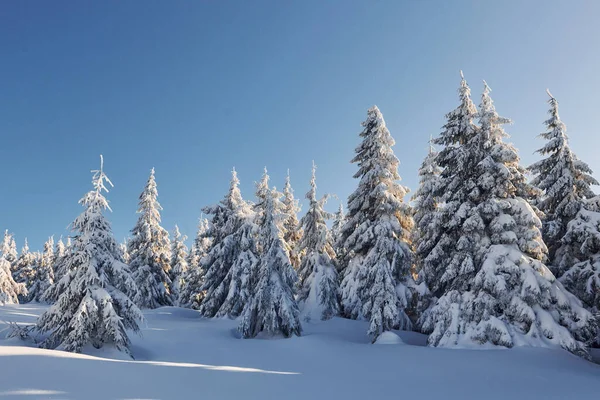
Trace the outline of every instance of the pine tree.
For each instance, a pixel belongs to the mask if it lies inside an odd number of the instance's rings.
[[[184,284],[184,277],[188,270],[187,257],[187,247],[184,242],[187,240],[187,236],[181,234],[177,225],[175,227],[173,234],[172,246],[171,255],[172,253],[171,262],[171,270],[172,292],[175,299],[179,299],[180,292]]]
[[[1,248],[0,259],[0,305],[9,304],[19,304],[19,297],[26,295],[27,291],[24,284],[15,282],[12,275],[12,265],[15,264],[17,259],[16,254],[15,243],[12,235],[6,231],[4,237]]]
[[[574,219],[585,199],[593,198],[594,194],[589,186],[600,184],[591,176],[592,171],[587,164],[579,160],[569,147],[565,124],[561,121],[558,111],[558,102],[548,91],[550,108],[549,112],[550,118],[544,122],[548,130],[539,136],[548,141],[537,153],[547,157],[535,163],[529,167],[530,171],[537,174],[531,183],[543,190],[543,196],[537,207],[546,215],[543,224],[543,238],[549,250],[550,262],[555,276],[561,276],[572,264],[561,264],[561,257],[569,258],[570,254],[559,254],[555,257],[557,250],[561,245],[561,238],[566,234],[568,223]]]
[[[226,196],[219,204],[204,208],[205,213],[212,216],[211,227],[212,245],[201,263],[207,271],[202,289],[206,293],[199,311],[206,317],[239,316],[248,298],[248,287],[247,277],[257,260],[257,251],[254,236],[255,227],[253,222],[254,214],[249,204],[242,198],[236,171],[233,169],[230,188]]]
[[[130,257],[128,251],[128,242],[125,238],[125,240],[119,244],[119,250],[124,263],[127,264],[131,263],[130,262]]]
[[[171,294],[171,281],[169,277],[171,254],[170,242],[168,232],[161,226],[160,205],[157,199],[158,195],[154,172],[152,168],[151,174],[139,199],[139,206],[137,212],[141,215],[132,231],[132,236],[128,243],[128,251],[130,259],[130,265],[139,293],[132,299],[139,307],[151,309],[174,304]]]
[[[326,219],[330,219],[334,216],[323,209],[328,199],[327,195],[317,201],[316,194],[316,167],[313,162],[312,175],[310,184],[311,188],[306,196],[309,202],[309,209],[300,222],[303,229],[303,234],[298,244],[299,253],[302,257],[298,271],[300,282],[299,302],[303,302],[302,312],[306,320],[316,319],[327,320],[339,314],[338,289],[339,291],[338,278],[335,265],[335,253],[331,241],[331,236],[326,224]]]
[[[502,140],[508,136],[501,126],[511,121],[498,115],[489,94],[489,88],[486,83],[478,115],[480,128],[472,131],[472,136],[455,135],[451,141],[445,131],[440,138],[449,142],[438,158],[438,163],[444,170],[440,187],[443,191],[442,226],[441,240],[448,240],[451,244],[444,248],[446,259],[438,266],[445,271],[432,274],[442,277],[442,294],[422,318],[422,329],[431,333],[427,342],[433,346],[479,345],[488,344],[509,347],[525,344],[535,346],[559,346],[579,355],[586,356],[586,345],[595,329],[593,317],[581,306],[581,303],[558,282],[543,263],[547,250],[541,237],[541,221],[527,200],[533,190],[526,182],[516,149]],[[449,154],[457,157],[453,161]]]
[[[293,190],[291,186],[289,170],[288,170],[283,191],[283,198],[282,202],[283,212],[285,216],[283,222],[283,238],[289,250],[289,257],[292,264],[296,269],[299,267],[301,255],[297,251],[297,244],[302,236],[301,227],[297,215],[300,211],[299,201],[295,199]]]
[[[204,265],[201,261],[208,252],[212,244],[212,239],[210,235],[209,223],[208,219],[201,217],[199,222],[197,234],[188,256],[188,269],[183,278],[183,286],[180,291],[178,302],[180,306],[189,307],[195,309],[199,309],[201,303],[204,297],[204,292],[202,289],[206,272]]]
[[[363,140],[356,150],[356,155],[352,161],[358,164],[360,170],[353,176],[360,179],[357,189],[349,196],[347,220],[341,232],[341,241],[345,250],[343,265],[341,289],[341,301],[342,311],[345,316],[353,319],[364,318],[370,321],[368,333],[374,341],[382,332],[397,328],[410,329],[412,324],[406,312],[413,301],[415,284],[411,272],[413,254],[410,244],[410,234],[413,224],[411,207],[402,200],[409,190],[396,182],[401,179],[397,171],[399,163],[393,152],[392,147],[395,143],[378,108],[374,106],[368,110],[368,119],[362,123],[364,129],[360,135]]]
[[[57,284],[63,287],[57,302],[38,319],[37,325],[38,331],[50,333],[42,343],[42,347],[77,352],[89,345],[99,348],[107,344],[129,354],[130,341],[125,330],[139,331],[138,321],[143,319],[141,312],[125,293],[133,291],[135,284],[131,278],[127,265],[121,262],[117,244],[112,233],[110,224],[106,219],[102,211],[110,208],[102,192],[107,191],[106,184],[113,185],[103,171],[102,162],[100,169],[93,172],[93,190],[87,193],[80,201],[85,210],[76,218],[71,227],[76,234],[71,253],[67,253],[68,275]]]
[[[65,245],[61,236],[55,246],[53,265],[54,279],[55,283],[61,279],[65,272],[61,267],[63,264],[63,260],[66,255],[67,250]]]
[[[20,254],[15,264],[15,268],[13,273],[13,277],[16,282],[24,285],[26,289],[29,289],[34,282],[36,277],[35,262],[35,254],[30,253],[27,238],[25,238],[25,242]],[[20,302],[26,302],[28,299],[26,292],[18,296]]]
[[[338,210],[334,215],[331,229],[330,233],[332,238],[332,244],[337,258],[342,260],[345,256],[345,252],[343,248],[343,241],[341,233],[344,225],[346,221],[346,216],[344,212],[343,204],[340,203]],[[336,268],[339,270],[343,263],[336,263]]]
[[[563,246],[568,247],[571,258],[571,267],[565,271],[560,280],[568,290],[579,298],[590,312],[596,316],[597,321],[600,321],[600,195],[587,200],[583,200],[582,206],[574,219],[568,223],[567,231],[562,240]],[[598,330],[595,341],[596,345],[600,345],[600,330]]]
[[[56,299],[57,297],[50,298],[46,293],[54,284],[54,240],[51,236],[44,244],[44,249],[38,264],[35,269],[36,274],[35,279],[29,290],[29,301],[42,302],[50,302]]]
[[[257,210],[259,230],[259,246],[262,250],[258,263],[250,269],[249,279],[250,295],[244,307],[239,326],[239,330],[244,338],[253,338],[260,334],[267,335],[281,335],[288,337],[301,334],[301,327],[299,319],[299,309],[294,296],[294,288],[297,282],[297,276],[296,272],[291,264],[283,237],[282,226],[283,220],[289,216],[282,212],[283,208],[280,203],[281,193],[275,190],[265,189],[264,184],[268,179],[268,174],[257,186],[257,197],[259,201],[256,206]]]

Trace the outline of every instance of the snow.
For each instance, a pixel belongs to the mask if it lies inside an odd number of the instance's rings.
[[[469,382],[469,398],[502,399],[534,399],[594,398],[600,390],[600,367],[562,350],[525,347],[500,350],[459,350],[425,347],[426,337],[414,332],[387,331],[381,340],[387,342],[395,336],[406,345],[374,346],[366,334],[368,322],[334,318],[328,321],[304,324],[304,336],[287,339],[238,340],[237,321],[226,319],[204,319],[197,311],[173,307],[145,311],[146,322],[142,336],[132,335],[132,352],[137,360],[127,360],[125,354],[109,349],[84,349],[85,355],[30,347],[18,339],[4,339],[4,332],[0,333],[0,398],[15,399],[35,398],[54,399],[176,399],[199,398],[226,400],[233,399],[358,399],[407,397],[457,399],[465,398],[465,383]],[[0,330],[4,329],[8,320],[30,325],[48,306],[35,304],[0,306]]]

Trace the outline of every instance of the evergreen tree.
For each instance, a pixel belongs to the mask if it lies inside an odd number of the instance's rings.
[[[239,329],[244,338],[253,338],[259,334],[270,335],[280,334],[286,337],[301,334],[301,327],[299,319],[299,309],[294,296],[294,288],[297,282],[297,275],[290,261],[283,238],[282,221],[289,216],[282,212],[283,208],[280,203],[281,193],[275,190],[265,189],[264,184],[268,179],[268,174],[257,186],[257,197],[260,201],[256,206],[257,210],[259,230],[259,247],[262,251],[258,263],[249,269],[249,297],[243,309]]]
[[[125,238],[125,240],[119,244],[119,250],[124,263],[127,264],[131,263],[130,262],[130,257],[128,251],[128,242]]]
[[[181,234],[177,225],[176,225],[173,233],[172,248],[171,252],[172,256],[171,261],[171,270],[172,292],[175,299],[179,299],[179,295],[184,283],[184,277],[188,270],[187,257],[187,247],[184,242],[187,240],[187,236]]]
[[[201,266],[200,261],[208,252],[210,248],[212,243],[212,239],[209,235],[209,223],[208,219],[201,216],[198,224],[197,233],[189,253],[188,256],[188,266],[193,267]]]
[[[473,139],[478,132],[478,128],[473,121],[477,114],[477,110],[471,99],[471,91],[461,71],[461,81],[458,91],[460,105],[446,115],[446,123],[439,137],[432,142],[443,147],[435,159],[436,163],[442,171],[436,183],[436,190],[434,194],[445,205],[431,216],[426,239],[417,243],[417,249],[420,262],[419,279],[425,281],[434,298],[439,297],[446,292],[448,283],[461,271],[462,258],[460,252],[455,252],[456,241],[459,237],[459,220],[453,220],[453,216],[462,211],[463,203],[468,196],[468,188],[476,186],[472,181],[472,170],[478,161],[470,158],[463,148]],[[472,278],[471,271],[464,270],[465,282]]]
[[[54,242],[53,237],[50,237],[44,244],[43,252],[35,270],[36,272],[35,279],[29,290],[29,301],[42,302],[50,302],[56,298],[47,297],[46,293],[54,284]]]
[[[563,246],[569,248],[571,267],[567,269],[560,279],[566,288],[580,299],[588,310],[596,316],[596,320],[600,322],[600,195],[588,200],[584,200],[582,206],[574,219],[569,222],[566,233],[562,239]],[[598,330],[595,341],[596,345],[600,345],[600,330]]]
[[[239,316],[247,300],[249,287],[247,277],[257,260],[256,255],[257,251],[254,236],[255,227],[253,222],[254,214],[249,204],[242,198],[236,171],[233,169],[230,188],[226,196],[219,204],[204,208],[204,212],[212,216],[211,227],[211,235],[213,242],[206,256],[202,259],[201,263],[207,271],[202,289],[205,293],[205,297],[200,307],[200,311],[205,317]]]
[[[201,217],[198,228],[197,234],[188,256],[188,269],[183,278],[183,286],[180,291],[178,302],[180,306],[189,307],[195,309],[199,309],[201,303],[204,297],[203,285],[206,271],[204,265],[201,261],[211,247],[212,241],[210,234],[209,223],[208,219]]]
[[[24,284],[15,282],[12,275],[12,264],[16,262],[16,253],[14,247],[14,240],[11,234],[6,231],[4,237],[1,248],[0,259],[0,305],[9,304],[19,304],[19,297],[26,295],[27,291]]]
[[[26,289],[29,289],[34,282],[36,277],[35,262],[35,254],[30,253],[27,238],[25,238],[25,242],[20,254],[15,264],[15,268],[13,273],[13,277],[16,282],[24,285]],[[24,302],[28,300],[26,293],[23,293],[18,296],[20,302]]]
[[[358,164],[360,170],[353,176],[360,179],[357,189],[349,196],[347,221],[341,231],[341,241],[346,254],[342,260],[343,264],[341,291],[341,301],[342,311],[345,316],[353,319],[364,318],[370,321],[368,333],[374,341],[382,332],[397,328],[410,330],[411,322],[406,311],[412,304],[414,293],[414,280],[411,274],[413,255],[410,243],[410,234],[413,224],[411,207],[402,200],[409,190],[396,182],[401,179],[397,171],[399,163],[393,152],[392,147],[395,143],[378,108],[374,106],[368,110],[368,119],[362,123],[364,129],[360,135],[363,140],[356,150],[356,155],[352,161]]]
[[[569,147],[565,124],[561,121],[558,111],[558,103],[548,90],[550,108],[549,112],[550,118],[544,122],[548,130],[539,136],[548,141],[537,153],[547,157],[535,163],[529,167],[530,171],[537,174],[531,183],[543,190],[543,196],[537,207],[546,215],[543,222],[543,238],[549,250],[550,260],[555,276],[561,276],[572,264],[561,264],[560,258],[570,258],[569,254],[560,254],[555,258],[556,251],[561,245],[561,238],[565,235],[569,222],[574,219],[585,199],[593,198],[594,194],[589,186],[600,184],[591,176],[592,171],[587,164],[579,160]]]
[[[62,267],[64,258],[66,255],[67,249],[65,245],[61,236],[55,246],[53,265],[54,279],[55,283],[61,279],[65,272]]]
[[[282,204],[283,212],[285,216],[283,222],[283,238],[289,250],[289,257],[293,267],[297,269],[299,267],[301,255],[297,251],[297,244],[302,236],[301,227],[297,215],[300,211],[299,201],[295,199],[293,190],[291,186],[289,170],[288,170],[283,191],[283,197]]]
[[[151,174],[139,199],[139,206],[137,212],[141,215],[132,231],[132,236],[128,243],[128,252],[130,259],[130,265],[139,293],[132,299],[139,307],[151,309],[174,304],[171,294],[171,281],[169,277],[171,254],[170,242],[168,232],[161,226],[160,205],[157,199],[158,194],[153,168]]]
[[[334,215],[331,229],[330,233],[332,238],[332,244],[337,258],[340,259],[344,258],[343,240],[341,235],[342,229],[346,221],[346,216],[344,212],[343,204],[340,203],[338,210]],[[343,263],[336,263],[336,268],[339,270]]]
[[[17,258],[17,252],[16,243],[14,239],[14,235],[9,233],[8,230],[5,230],[4,236],[2,244],[2,248],[1,248],[4,259],[9,263],[12,269],[14,269]]]
[[[72,249],[67,255],[68,273],[57,284],[61,293],[57,301],[52,307],[39,317],[37,324],[38,331],[50,333],[42,343],[42,347],[77,352],[81,352],[84,346],[92,344],[96,349],[108,344],[129,354],[130,341],[125,330],[139,331],[138,321],[143,318],[139,309],[125,293],[134,291],[135,283],[131,278],[127,265],[121,262],[118,247],[112,233],[110,224],[106,219],[102,211],[110,208],[102,192],[107,190],[106,183],[113,185],[103,171],[102,164],[100,170],[93,171],[93,190],[87,193],[80,201],[85,210],[76,218],[71,227],[76,234]]]
[[[424,332],[431,332],[428,341],[431,346],[447,346],[489,344],[508,347],[525,344],[535,346],[559,346],[579,355],[586,356],[586,343],[595,331],[594,320],[577,299],[558,282],[543,263],[547,251],[541,237],[541,222],[527,200],[533,190],[526,182],[516,149],[502,140],[508,136],[501,126],[511,121],[498,115],[489,94],[489,88],[486,83],[478,115],[480,128],[474,130],[472,136],[455,135],[438,157],[438,163],[444,170],[440,187],[443,191],[442,226],[441,240],[449,240],[451,244],[445,247],[447,257],[439,267],[445,270],[432,275],[442,277],[443,292],[421,319]],[[448,157],[450,153],[458,157],[453,160]],[[445,131],[441,138],[448,140]]]
[[[339,313],[338,290],[338,278],[335,265],[335,253],[331,241],[331,236],[326,224],[326,220],[332,218],[332,214],[326,212],[323,207],[328,199],[327,195],[317,201],[316,194],[316,167],[313,162],[312,176],[310,184],[311,188],[306,196],[309,202],[309,208],[306,214],[300,221],[303,228],[303,235],[299,242],[298,250],[302,257],[298,272],[300,279],[300,288],[299,299],[303,304],[302,311],[306,320],[309,321],[314,318],[324,320],[331,318]]]

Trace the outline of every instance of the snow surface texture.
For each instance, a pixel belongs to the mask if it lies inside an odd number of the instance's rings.
[[[17,338],[5,340],[5,332],[0,333],[0,399],[187,399],[196,398],[225,400],[232,399],[340,399],[349,400],[409,398],[430,399],[480,399],[493,400],[546,399],[594,399],[600,391],[600,367],[562,350],[524,347],[493,351],[458,350],[424,347],[426,337],[417,333],[392,331],[385,335],[397,335],[406,344],[372,345],[366,333],[369,322],[340,319],[304,324],[305,331],[302,337],[278,340],[241,340],[237,338],[236,321],[225,319],[203,319],[195,310],[165,307],[144,312],[147,322],[142,337],[131,335],[135,361],[126,360],[126,354],[106,349],[85,349],[86,355],[28,347]],[[0,306],[0,330],[5,328],[5,320],[31,325],[47,306],[27,304]]]

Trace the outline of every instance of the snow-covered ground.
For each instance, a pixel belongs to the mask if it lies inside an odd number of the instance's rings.
[[[337,399],[352,400],[409,398],[422,399],[565,399],[596,398],[600,392],[600,366],[578,358],[564,351],[535,348],[520,348],[508,350],[451,350],[424,347],[425,337],[413,332],[397,332],[399,339],[391,333],[380,339],[380,344],[371,345],[366,335],[367,323],[338,319],[322,323],[304,324],[305,334],[298,338],[271,340],[258,339],[246,340],[238,338],[235,321],[202,319],[195,311],[170,307],[145,312],[147,320],[142,337],[132,336],[135,361],[124,359],[122,355],[111,351],[88,349],[84,355],[26,347],[19,339],[4,339],[6,333],[0,333],[0,398],[31,399],[284,399]],[[27,304],[0,307],[0,330],[7,321],[32,324],[46,306]]]

